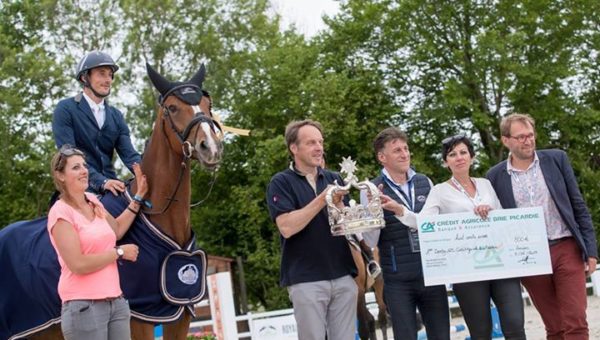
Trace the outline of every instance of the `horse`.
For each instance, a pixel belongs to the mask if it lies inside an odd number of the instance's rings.
[[[196,159],[206,170],[215,171],[220,163],[223,151],[221,139],[222,131],[220,126],[212,117],[210,96],[202,88],[205,72],[204,64],[200,69],[187,83],[176,83],[168,81],[147,64],[148,74],[154,86],[160,93],[160,107],[149,142],[144,154],[141,165],[142,171],[146,174],[149,186],[148,196],[155,205],[163,208],[147,216],[150,222],[158,227],[182,248],[191,242],[195,243],[190,223],[191,189],[190,159]],[[187,336],[193,312],[193,304],[176,320],[163,325],[164,339],[185,340]],[[132,320],[131,327],[133,340],[154,339],[153,325],[146,319],[136,316],[135,306],[132,306]],[[204,277],[206,274],[206,262],[204,262]],[[195,300],[200,301],[204,293]]]
[[[387,309],[383,297],[383,277],[379,270],[372,268],[373,262],[366,255],[365,251],[362,250],[356,239],[350,238],[349,242],[352,256],[357,268],[357,275],[355,279],[358,289],[357,309],[358,333],[361,340],[377,340],[375,321],[373,316],[367,308],[366,303],[365,295],[368,290],[373,288],[378,308],[378,323],[382,332],[383,339],[387,340],[387,330],[388,324]],[[378,263],[378,253],[376,248],[374,252],[374,262]]]
[[[147,196],[150,203],[136,219],[124,239],[134,230],[147,228],[161,237],[162,248],[176,249],[163,260],[161,268],[168,272],[182,261],[194,261],[185,264],[184,279],[189,280],[195,278],[192,298],[174,296],[165,287],[155,299],[139,299],[153,302],[167,302],[167,307],[160,307],[161,311],[169,310],[170,315],[164,318],[149,316],[147,306],[139,310],[136,298],[132,298],[124,287],[125,297],[129,300],[132,313],[131,324],[132,340],[154,339],[154,324],[164,323],[164,339],[185,340],[187,336],[195,302],[203,298],[205,293],[206,258],[203,251],[195,249],[195,237],[190,225],[191,181],[190,160],[196,160],[207,170],[216,171],[223,155],[222,130],[219,123],[212,118],[210,95],[201,88],[206,73],[204,64],[188,82],[170,82],[159,74],[147,63],[147,73],[153,85],[160,92],[160,106],[149,142],[142,157],[141,168],[147,178],[149,189]],[[60,270],[55,252],[50,243],[46,227],[47,217],[31,221],[17,222],[0,231],[0,264],[15,263],[13,267],[3,267],[4,272],[0,279],[0,288],[5,292],[0,299],[0,338],[62,339],[60,328],[60,300],[56,291]],[[156,248],[146,249],[140,244],[140,255],[137,263],[121,262],[119,268],[122,286],[130,280],[138,290],[171,281],[156,277],[150,279],[147,275],[133,275],[129,272],[146,256],[154,256]],[[101,200],[109,212],[114,215],[125,209],[114,201],[104,201],[113,195],[105,195]],[[15,260],[14,248],[26,248],[28,252]],[[127,204],[131,199],[131,195],[127,192],[115,199]],[[28,255],[34,249],[40,249],[42,254],[32,260]],[[42,281],[44,288],[33,288],[33,281]],[[19,329],[14,329],[16,324],[21,322],[30,323]],[[36,306],[41,312],[33,314],[31,306]],[[37,279],[42,273],[49,276],[45,279]],[[135,181],[128,190],[135,192]],[[148,226],[139,227],[138,222]]]

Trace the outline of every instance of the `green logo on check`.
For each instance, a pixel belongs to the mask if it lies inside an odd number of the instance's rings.
[[[430,232],[435,232],[435,224],[431,222],[424,222],[420,227],[421,232],[425,233]]]

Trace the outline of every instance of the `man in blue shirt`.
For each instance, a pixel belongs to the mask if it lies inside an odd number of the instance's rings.
[[[331,234],[326,206],[327,187],[335,182],[344,183],[340,175],[321,168],[323,157],[323,141],[321,124],[310,120],[291,122],[286,128],[285,137],[288,150],[294,159],[289,168],[273,176],[267,190],[267,202],[271,218],[276,224],[281,235],[281,285],[287,287],[290,298],[293,304],[299,339],[308,340],[323,340],[327,334],[329,340],[341,340],[354,339],[357,301],[357,286],[353,279],[356,274],[356,269],[346,238],[339,235],[335,237]],[[344,192],[339,192],[333,196],[333,202],[341,206]]]
[[[52,126],[55,142],[58,148],[65,144],[69,144],[83,151],[86,155],[86,160],[89,166],[89,190],[96,193],[111,192],[115,195],[126,190],[123,182],[118,180],[112,163],[115,150],[125,165],[133,172],[132,165],[141,161],[141,157],[132,145],[129,129],[120,111],[114,107],[109,105],[106,99],[110,92],[115,73],[119,68],[108,54],[98,51],[92,51],[82,58],[77,67],[76,78],[83,86],[83,91],[73,97],[61,100],[54,111]]]

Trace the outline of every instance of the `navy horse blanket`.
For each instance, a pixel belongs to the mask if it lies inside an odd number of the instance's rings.
[[[61,302],[57,291],[60,269],[56,253],[50,242],[49,235],[47,231],[47,217],[29,221],[23,221],[12,224],[0,230],[0,267],[2,271],[0,278],[0,340],[22,338],[60,322]]]
[[[206,292],[206,256],[203,250],[197,248],[194,234],[184,247],[179,246],[176,242],[149,221],[145,215],[140,214],[126,235],[117,244],[133,243],[139,245],[140,251],[137,262],[119,261],[119,271],[121,287],[129,303],[133,318],[154,323],[163,323],[177,320],[187,308],[193,315],[193,305],[202,299]],[[43,217],[32,221],[23,221],[12,224],[0,230],[0,265],[2,269],[0,282],[0,340],[25,338],[52,325],[60,322],[61,302],[57,291],[60,269],[56,253],[50,242],[47,226],[47,218]],[[101,200],[108,212],[117,217],[124,209],[132,198],[127,194],[119,196],[105,195]]]

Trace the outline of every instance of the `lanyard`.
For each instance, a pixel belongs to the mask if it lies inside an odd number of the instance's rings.
[[[481,200],[479,194],[476,184],[470,177],[470,179],[473,184],[475,188],[475,193],[474,197],[471,197],[467,192],[463,186],[452,176],[451,178],[451,182],[469,199],[474,206],[474,208],[478,206]]]
[[[385,182],[387,183],[403,202],[406,207],[412,211],[414,211],[414,186],[410,180],[407,184],[408,186],[408,196],[404,191],[401,186],[400,186],[395,183],[389,178],[384,174],[382,174]]]
[[[537,180],[537,167],[534,163],[533,170],[533,181],[526,174],[528,170],[523,171],[522,173],[527,179],[526,187],[527,193],[529,197],[530,206],[534,206],[534,200],[536,188]],[[523,188],[526,186],[523,186],[518,172],[514,170],[510,170],[511,177],[514,178],[516,182],[519,187]]]

